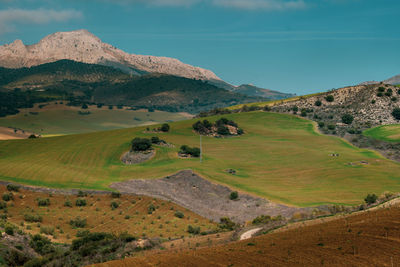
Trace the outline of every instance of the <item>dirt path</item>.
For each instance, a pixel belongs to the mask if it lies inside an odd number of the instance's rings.
[[[247,231],[240,236],[240,240],[245,240],[251,238],[254,234],[263,229],[264,228],[257,228]]]

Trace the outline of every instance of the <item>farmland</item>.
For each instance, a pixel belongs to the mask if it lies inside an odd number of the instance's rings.
[[[400,124],[396,124],[392,125],[386,125],[380,126],[367,130],[363,132],[364,135],[372,138],[389,142],[400,142]]]
[[[338,138],[317,133],[313,122],[289,115],[261,112],[246,113],[226,115],[244,129],[245,134],[239,137],[223,138],[203,137],[203,145],[204,155],[202,164],[196,159],[180,159],[176,153],[181,145],[198,146],[199,136],[192,131],[191,126],[196,120],[190,120],[171,123],[171,132],[157,135],[176,147],[156,147],[156,156],[150,161],[136,165],[126,166],[120,160],[120,156],[129,149],[130,141],[135,137],[150,137],[156,134],[143,131],[147,127],[141,127],[75,135],[71,135],[31,140],[12,140],[0,142],[0,177],[5,180],[39,186],[62,188],[74,188],[110,190],[109,185],[114,182],[140,178],[151,179],[164,177],[183,169],[191,169],[209,180],[230,186],[235,189],[264,197],[277,202],[299,206],[319,205],[324,203],[355,204],[360,203],[367,193],[379,193],[386,191],[400,192],[400,165],[384,158],[375,152],[357,148]],[[225,171],[232,168],[237,171],[235,176]],[[221,116],[209,118],[212,122]],[[333,158],[333,154],[340,155]]]

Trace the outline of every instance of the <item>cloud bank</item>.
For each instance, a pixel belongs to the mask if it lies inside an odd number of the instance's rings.
[[[0,10],[0,34],[13,31],[16,29],[16,25],[23,24],[47,24],[53,22],[64,22],[73,19],[78,19],[84,17],[80,11],[72,10],[63,10],[59,11],[50,9],[38,9],[34,10],[20,9],[6,9],[4,10]]]

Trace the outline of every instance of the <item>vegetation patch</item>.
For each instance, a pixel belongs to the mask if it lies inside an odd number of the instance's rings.
[[[207,120],[199,121],[193,124],[193,130],[202,135],[214,136],[215,137],[230,136],[241,135],[244,133],[242,129],[240,128],[239,128],[238,124],[233,121],[226,118],[220,118],[213,124]]]

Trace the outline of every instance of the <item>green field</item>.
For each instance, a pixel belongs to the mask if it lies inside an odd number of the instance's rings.
[[[393,125],[386,125],[375,127],[376,128],[369,129],[363,132],[364,135],[372,138],[389,142],[400,142],[400,124],[395,124]]]
[[[199,142],[199,136],[193,133],[191,127],[195,120],[180,121],[171,124],[172,131],[158,136],[176,145],[176,148],[158,147],[156,157],[149,162],[134,166],[124,166],[119,159],[122,153],[128,150],[131,139],[137,136],[151,137],[155,134],[143,133],[144,127],[29,140],[0,141],[0,177],[4,180],[49,187],[107,189],[111,182],[139,178],[158,178],[172,174],[182,169],[190,168],[212,181],[228,185],[234,188],[284,203],[302,206],[330,203],[354,204],[362,202],[366,194],[371,193],[379,194],[385,191],[400,192],[400,164],[390,161],[371,151],[359,149],[338,138],[319,134],[315,130],[315,125],[310,121],[289,115],[260,112],[250,112],[225,116],[235,121],[246,131],[244,136],[220,139],[209,137],[203,137],[204,160],[201,164],[198,159],[179,159],[176,152],[181,144],[196,146]],[[237,175],[228,174],[225,170],[231,168],[237,170]],[[331,157],[331,153],[338,153],[340,157]],[[209,118],[215,121],[220,116]],[[360,164],[365,160],[369,164]]]
[[[174,113],[158,111],[153,112],[128,110],[115,107],[110,111],[107,106],[100,109],[94,106],[90,106],[88,110],[83,110],[79,107],[70,107],[63,105],[56,105],[53,103],[40,109],[37,104],[35,108],[21,110],[20,114],[0,118],[0,126],[17,128],[43,135],[59,135],[81,133],[110,130],[124,128],[129,128],[144,125],[155,124],[170,121],[176,121],[185,119],[188,117],[180,113]],[[92,113],[88,115],[79,115],[79,111],[86,112],[88,111]]]

